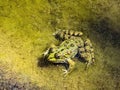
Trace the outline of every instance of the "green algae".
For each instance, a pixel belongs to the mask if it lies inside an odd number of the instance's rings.
[[[99,90],[103,89],[108,90],[118,90],[120,87],[119,79],[120,73],[119,50],[119,41],[120,41],[119,37],[120,21],[119,22],[120,15],[119,11],[120,7],[118,4],[119,0],[75,0],[77,1],[71,0],[68,1],[64,0],[15,0],[17,1],[11,0],[1,0],[0,3],[0,61],[0,65],[8,66],[8,71],[22,74],[24,79],[26,75],[31,81],[34,85],[34,83],[41,87],[45,87],[49,90]],[[62,66],[58,66],[50,65],[42,67],[37,63],[42,61],[38,59],[51,43],[57,44],[58,42],[51,34],[58,28],[64,29],[68,29],[82,31],[85,37],[89,37],[94,45],[96,61],[95,65],[90,67],[87,71],[84,71],[85,64],[77,61],[76,69],[68,76],[65,79],[62,74]]]

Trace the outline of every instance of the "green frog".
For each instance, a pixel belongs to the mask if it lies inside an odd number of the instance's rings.
[[[60,45],[57,46],[53,44],[54,45],[50,45],[52,46],[46,50],[43,55],[44,55],[44,58],[53,63],[62,64],[64,64],[69,67],[67,67],[63,70],[65,75],[66,75],[72,71],[73,71],[74,67],[75,67],[75,63],[74,58],[81,58],[85,60],[86,64],[85,70],[90,64],[94,63],[94,54],[92,45],[90,40],[88,39],[85,40],[85,41],[80,37],[84,34],[81,32],[79,32],[67,30],[60,30],[56,32],[55,31],[54,35],[56,38],[62,41],[60,44]]]

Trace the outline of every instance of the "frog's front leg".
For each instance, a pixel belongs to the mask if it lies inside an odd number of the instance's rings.
[[[43,53],[43,57],[45,57],[49,54],[50,50],[50,48],[49,48]]]
[[[63,73],[65,76],[72,72],[75,66],[75,62],[73,60],[69,59],[67,61],[69,66],[68,67],[67,69],[63,70],[65,72]]]

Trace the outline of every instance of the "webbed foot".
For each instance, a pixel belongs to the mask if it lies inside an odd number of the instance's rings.
[[[73,71],[75,64],[75,62],[73,60],[69,59],[67,61],[69,66],[68,69],[63,69],[61,70],[65,73],[63,73],[64,77],[71,73]]]
[[[68,74],[68,70],[64,69],[62,69],[64,77],[66,77]]]

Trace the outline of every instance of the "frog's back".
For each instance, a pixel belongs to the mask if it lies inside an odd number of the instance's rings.
[[[83,47],[84,45],[83,40],[80,38],[75,37],[77,38],[72,38],[65,40],[58,46],[58,50],[57,50],[60,56],[64,56],[68,58],[73,58],[77,55],[78,51],[79,46],[80,47]]]

